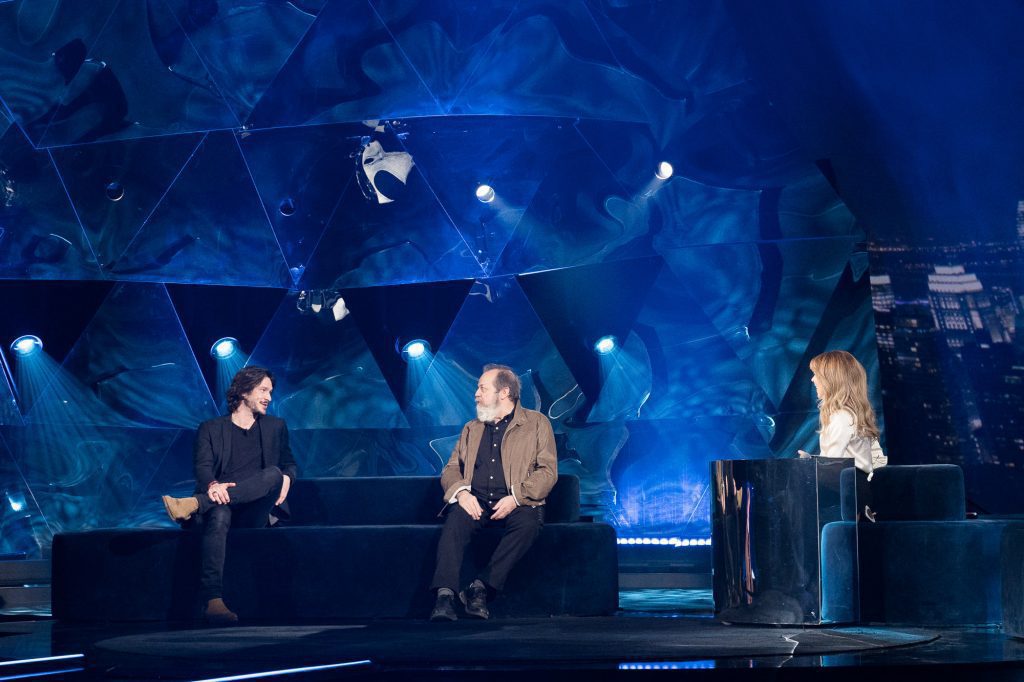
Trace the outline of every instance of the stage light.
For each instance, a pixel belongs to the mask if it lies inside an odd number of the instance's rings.
[[[225,337],[215,342],[211,348],[210,353],[213,358],[219,360],[225,360],[233,356],[238,350],[238,344],[237,339],[230,337]]]
[[[32,335],[24,335],[14,340],[10,347],[11,351],[15,352],[19,356],[27,356],[36,352],[42,350],[43,346],[42,342],[38,336]]]
[[[661,180],[667,180],[673,175],[674,171],[673,166],[669,162],[663,161],[658,164],[656,172],[656,177]]]
[[[406,359],[416,359],[421,357],[430,351],[430,346],[427,341],[420,339],[415,339],[405,344],[402,349],[402,356]]]
[[[105,192],[108,199],[113,202],[118,202],[124,197],[125,191],[123,186],[120,182],[112,181],[106,185]]]
[[[491,203],[495,198],[495,191],[490,185],[484,184],[480,184],[475,191],[476,198],[483,203]]]
[[[415,164],[412,156],[406,152],[386,152],[379,141],[373,140],[366,143],[357,159],[357,171],[356,176],[361,190],[367,199],[382,204],[390,203],[399,197],[404,191],[410,173]]]
[[[617,346],[615,337],[609,335],[601,338],[595,343],[594,348],[597,353],[601,355],[605,355],[612,352]]]

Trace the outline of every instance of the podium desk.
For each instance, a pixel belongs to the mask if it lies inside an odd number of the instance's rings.
[[[855,622],[859,619],[857,562],[847,558],[856,556],[856,524],[830,524],[841,521],[840,472],[853,465],[853,459],[815,458],[802,459],[719,460],[711,462],[713,586],[716,619],[726,622],[755,624],[812,625]]]

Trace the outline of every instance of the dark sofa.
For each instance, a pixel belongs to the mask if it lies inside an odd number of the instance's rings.
[[[225,572],[225,601],[245,619],[359,619],[381,617],[426,618],[434,599],[428,589],[440,530],[441,490],[436,477],[298,479],[289,496],[292,515],[286,527],[230,531]],[[96,530],[55,535],[53,546],[52,614],[59,619],[81,621],[186,620],[198,615],[199,532],[161,528]],[[492,604],[493,616],[600,615],[615,611],[618,603],[618,572],[614,529],[604,524],[579,521],[579,481],[575,476],[561,475],[547,503],[545,527],[536,543],[514,571],[501,597]],[[499,531],[487,530],[466,557],[462,573],[467,582],[497,544]]]

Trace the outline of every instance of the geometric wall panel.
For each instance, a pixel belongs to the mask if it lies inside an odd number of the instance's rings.
[[[291,282],[280,248],[233,134],[229,132],[214,132],[206,135],[178,177],[110,271],[119,278],[255,286],[286,286]]]
[[[51,149],[52,155],[102,269],[109,271],[146,222],[192,156],[203,136],[198,134],[164,136]]]
[[[0,499],[0,555],[4,558],[38,558],[43,547],[48,547],[52,541],[53,531],[39,508],[32,490],[23,475],[21,470],[6,446],[3,432],[0,428],[0,488],[3,492]]]
[[[484,365],[490,363],[504,364],[530,379],[523,384],[522,404],[534,410],[549,404],[575,387],[577,383],[514,277],[479,280],[470,292],[412,398],[406,412],[412,424],[440,424],[458,426],[475,417],[474,397],[478,378]]]
[[[399,428],[408,426],[399,406],[351,315],[336,322],[331,316],[304,315],[297,309],[297,294],[291,293],[284,298],[261,340],[252,351],[248,364],[270,368],[276,378],[271,412],[287,420],[290,429]]]
[[[207,3],[200,6],[186,0],[163,0],[176,19],[238,121],[244,122],[255,105],[315,19],[323,2],[284,3],[273,0],[259,0],[233,5]],[[272,31],[263,30],[267,26],[274,26]]]
[[[373,0],[372,4],[405,56],[443,111],[449,113],[455,100],[465,87],[468,80],[479,68],[481,59],[493,43],[506,22],[510,13],[518,3],[510,0],[493,0],[485,4],[467,3],[456,0],[437,0],[427,3],[410,3],[399,0]]]
[[[70,530],[136,525],[131,513],[166,451],[178,435],[178,430],[99,427],[83,425],[54,427],[47,425],[31,425],[23,427],[3,427],[0,432],[23,475],[48,526],[55,533]]]
[[[304,287],[333,289],[470,278],[482,275],[481,265],[418,170],[414,165],[401,197],[392,203],[382,204],[366,199],[355,182],[349,184],[309,264],[302,281]]]
[[[450,108],[451,114],[506,114],[596,118],[608,120],[647,121],[647,115],[637,98],[635,89],[639,79],[621,69],[583,0],[573,0],[569,2],[519,4],[502,27],[499,35],[476,66],[472,76]],[[544,68],[537,68],[536,53],[545,54]]]
[[[313,252],[317,246],[345,191],[354,180],[360,137],[369,133],[370,128],[362,124],[336,124],[320,126],[266,130],[240,136],[239,144],[290,271],[290,281],[298,284]]]
[[[200,422],[217,415],[216,407],[164,286],[159,284],[124,284],[116,286],[83,333],[44,393],[26,416],[31,423],[195,428]]]
[[[331,2],[326,4],[252,112],[247,123],[254,128],[326,123],[442,114],[440,106],[431,94],[369,2]]]
[[[0,97],[34,143],[38,144],[75,75],[82,70],[95,74],[101,70],[95,62],[86,62],[90,49],[106,25],[119,0],[97,0],[84,7],[71,3],[0,2]]]
[[[87,142],[142,137],[177,132],[189,132],[236,126],[240,123],[224,100],[200,57],[164,1],[143,3],[122,0],[111,15],[102,32],[89,47],[87,58],[71,79],[52,118],[37,143],[43,147]]]
[[[99,276],[94,256],[50,156],[44,151],[35,150],[17,126],[10,126],[0,139],[0,269],[0,279],[91,279]]]

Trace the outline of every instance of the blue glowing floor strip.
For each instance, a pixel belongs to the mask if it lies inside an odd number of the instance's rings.
[[[28,673],[16,675],[0,677],[0,682],[10,680],[33,678],[56,675],[62,675],[68,673],[74,673],[83,672],[84,668],[79,667],[77,668],[72,668],[41,672],[33,673]]]
[[[332,664],[268,671],[198,680],[193,682],[230,682],[238,680],[245,680],[276,676],[280,676],[298,673],[310,672],[371,664],[370,659]]]
[[[36,658],[5,661],[0,662],[0,666],[5,666],[22,665],[35,663],[85,658],[83,653],[76,654],[62,655]]]

